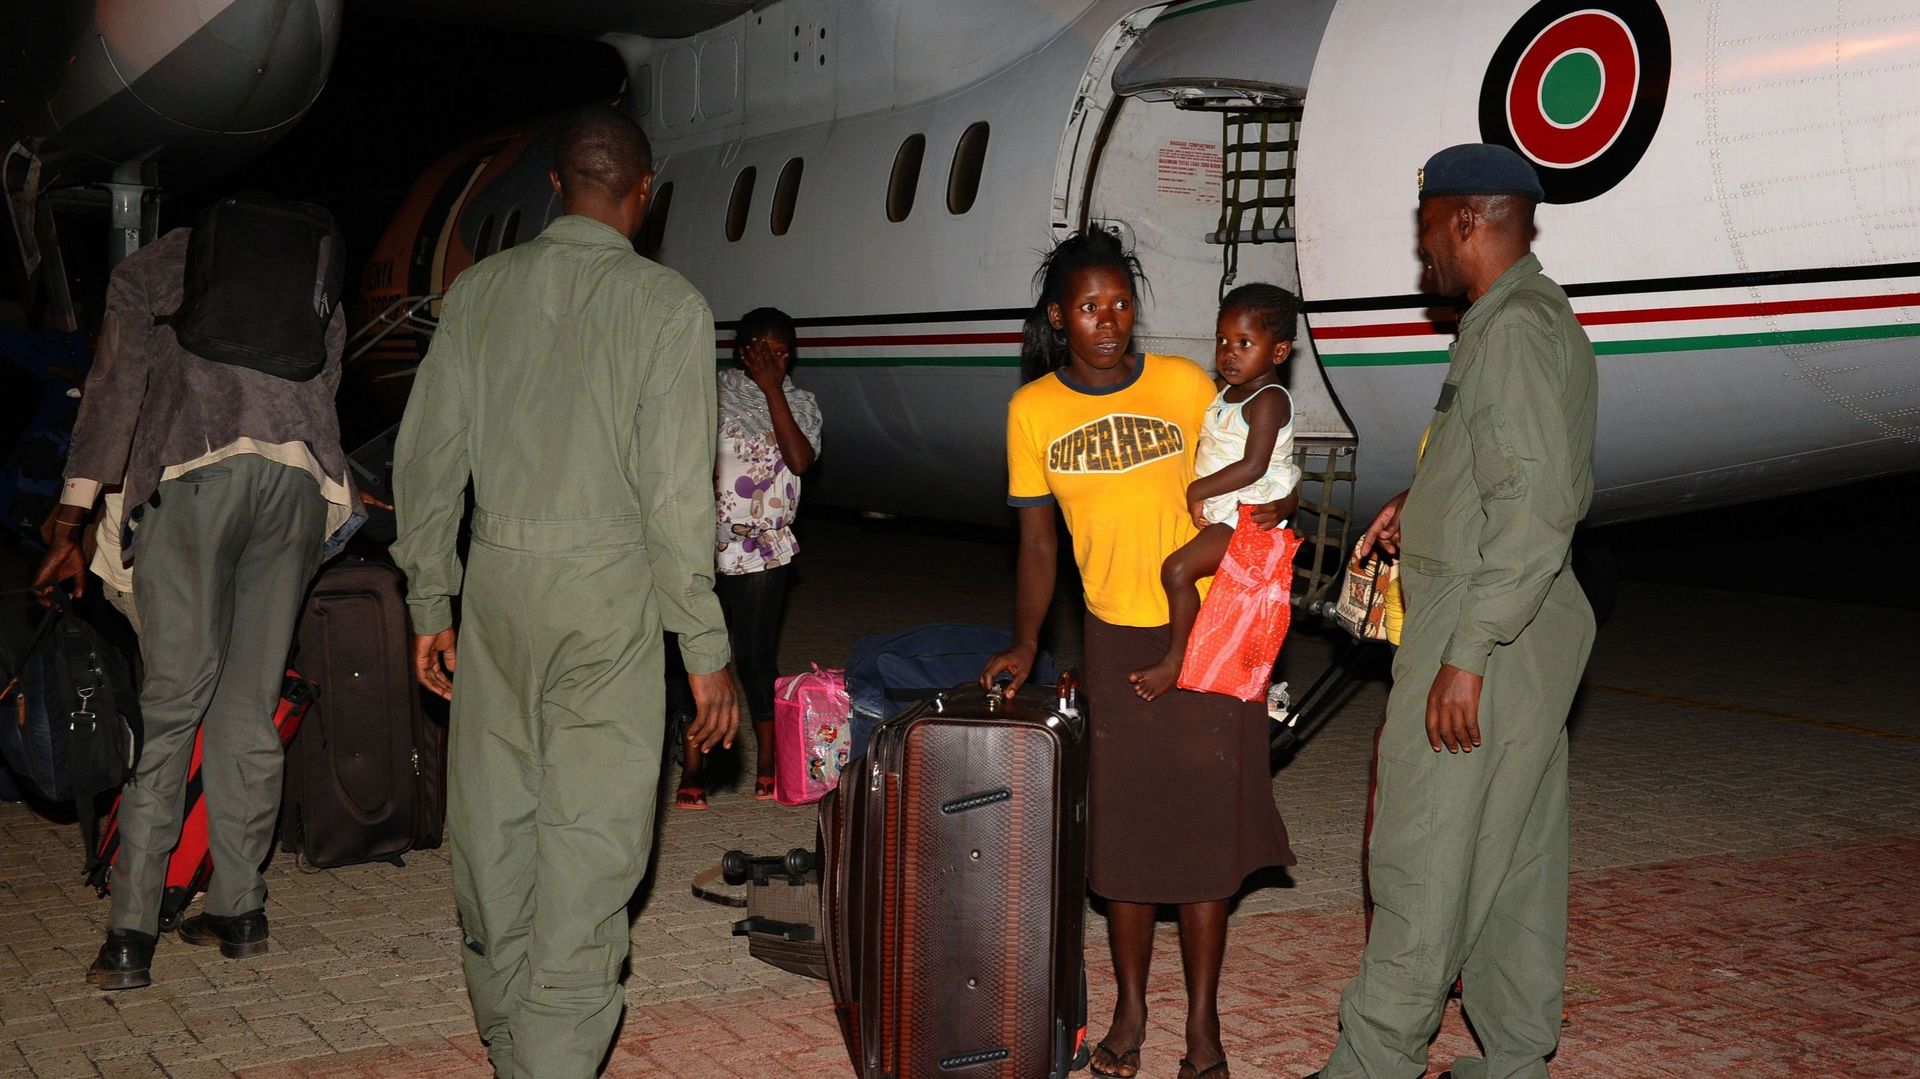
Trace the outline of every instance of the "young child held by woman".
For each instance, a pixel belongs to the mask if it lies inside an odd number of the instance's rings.
[[[1131,674],[1130,681],[1138,696],[1150,702],[1174,688],[1201,602],[1197,583],[1217,572],[1237,523],[1241,504],[1273,503],[1290,495],[1299,482],[1299,469],[1293,458],[1292,402],[1278,380],[1278,369],[1290,356],[1298,322],[1298,300],[1291,292],[1270,284],[1246,284],[1235,289],[1223,299],[1217,318],[1215,363],[1220,391],[1207,410],[1197,444],[1194,479],[1185,494],[1199,534],[1166,558],[1160,576],[1168,597],[1171,637],[1167,654],[1160,662]]]

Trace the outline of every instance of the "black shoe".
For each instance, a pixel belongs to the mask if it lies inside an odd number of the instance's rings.
[[[151,985],[151,963],[157,941],[157,936],[133,930],[114,928],[108,930],[106,940],[86,974],[87,983],[103,990],[120,990],[144,987]]]
[[[233,916],[221,916],[205,913],[181,920],[178,929],[179,937],[188,944],[204,946],[218,944],[222,955],[230,959],[250,958],[268,952],[268,922],[262,908],[250,912]]]

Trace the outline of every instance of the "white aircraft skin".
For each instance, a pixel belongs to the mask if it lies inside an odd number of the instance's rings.
[[[1076,227],[1116,227],[1136,245],[1150,281],[1135,339],[1142,350],[1183,354],[1209,367],[1223,250],[1204,241],[1216,227],[1221,113],[1178,107],[1170,98],[1300,103],[1297,241],[1240,245],[1237,281],[1273,281],[1302,291],[1308,311],[1290,378],[1303,443],[1360,442],[1355,508],[1364,514],[1406,485],[1444,369],[1453,313],[1422,296],[1413,227],[1418,166],[1439,147],[1506,134],[1550,176],[1535,247],[1549,275],[1566,285],[1600,355],[1602,396],[1592,523],[1656,516],[1920,468],[1920,118],[1903,104],[1920,98],[1920,3],[1787,0],[1544,0],[1202,0],[1144,7],[1135,0],[779,0],[685,39],[608,36],[630,67],[630,105],[654,142],[665,230],[656,255],[701,288],[722,321],[768,304],[801,320],[798,383],[818,394],[828,423],[813,501],[941,518],[1004,523],[1004,405],[1017,383],[1018,337],[1040,251]],[[467,251],[493,248],[480,223],[557,214],[538,144],[465,200],[451,226]],[[964,132],[989,125],[977,197],[963,213],[948,205],[950,174]],[[926,140],[910,214],[889,221],[889,179],[898,151],[915,134]],[[794,159],[804,163],[785,234],[773,233],[776,180]],[[745,169],[755,170],[741,236],[728,239],[729,202]],[[1147,48],[1175,58],[1156,71]]]

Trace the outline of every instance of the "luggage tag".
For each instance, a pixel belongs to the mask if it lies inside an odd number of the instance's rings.
[[[91,733],[97,729],[97,716],[90,710],[90,701],[97,691],[96,687],[83,687],[76,690],[80,700],[79,708],[70,713],[69,732],[76,733],[80,728],[80,722],[84,719],[86,723],[86,730]]]

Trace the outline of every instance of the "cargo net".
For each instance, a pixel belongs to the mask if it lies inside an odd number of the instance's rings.
[[[1238,246],[1243,243],[1281,243],[1294,241],[1294,188],[1301,107],[1290,107],[1223,111],[1221,214],[1215,231],[1207,239],[1223,247],[1223,272],[1219,291],[1222,296],[1234,286],[1238,270]]]
[[[1356,448],[1350,439],[1336,440],[1296,440],[1296,460],[1302,472],[1298,487],[1299,507],[1291,525],[1302,538],[1295,565],[1291,603],[1315,615],[1330,618],[1337,598],[1336,590],[1343,574],[1354,524],[1352,510],[1356,472]]]

